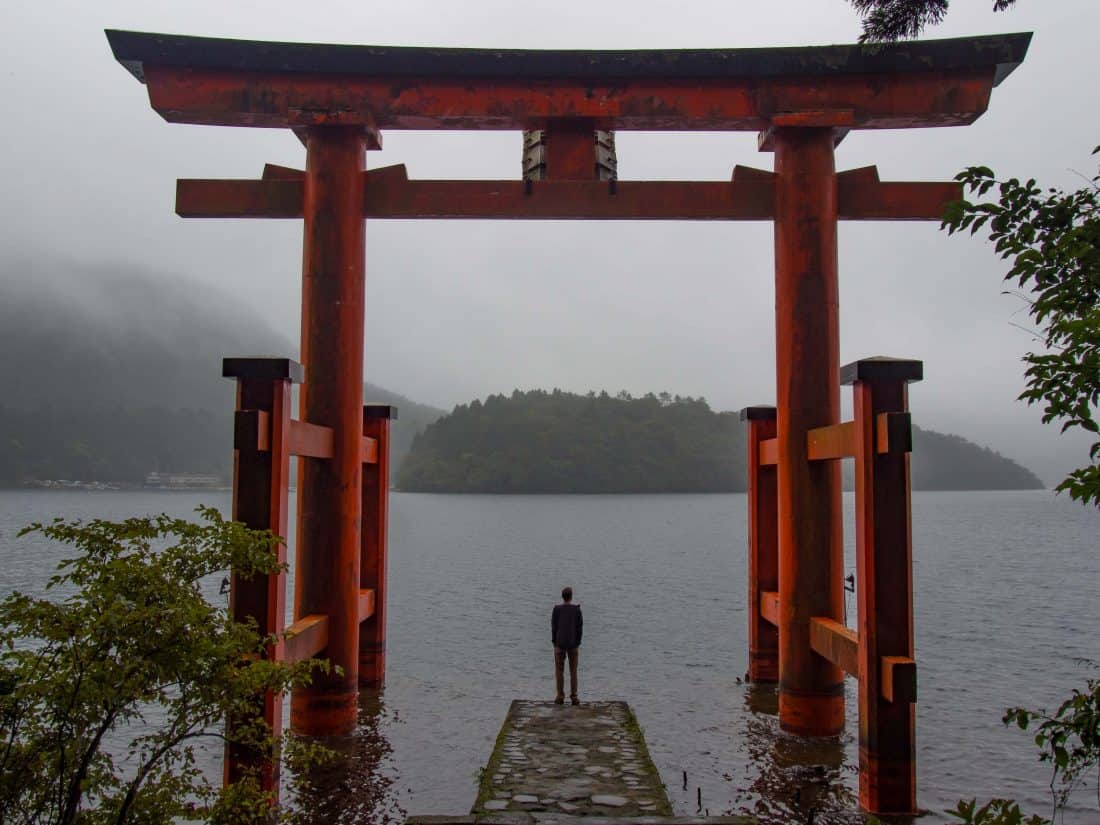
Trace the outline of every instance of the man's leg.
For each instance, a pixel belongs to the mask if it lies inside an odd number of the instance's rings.
[[[574,647],[568,651],[569,664],[570,668],[570,677],[571,699],[574,704],[579,703],[578,694],[578,667],[579,647]]]
[[[555,646],[554,651],[556,693],[555,702],[560,704],[564,702],[564,667],[565,651]]]

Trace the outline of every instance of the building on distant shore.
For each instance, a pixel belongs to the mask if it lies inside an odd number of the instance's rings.
[[[151,472],[144,478],[144,486],[148,488],[177,490],[182,489],[217,489],[225,486],[222,478],[218,475],[190,473],[169,473]]]
[[[23,481],[23,486],[35,488],[57,490],[79,490],[116,491],[121,489],[119,485],[112,482],[90,481],[63,479],[35,479]]]

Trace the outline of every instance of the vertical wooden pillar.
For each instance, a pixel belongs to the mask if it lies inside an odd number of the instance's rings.
[[[778,661],[779,629],[764,618],[761,611],[761,597],[764,592],[778,592],[778,573],[776,467],[772,465],[761,465],[761,442],[776,437],[776,409],[772,407],[746,407],[741,412],[741,420],[748,422],[747,453],[748,524],[748,583],[749,663],[747,677],[750,682],[777,682],[779,677]]]
[[[302,367],[291,359],[229,358],[223,360],[223,376],[237,379],[232,519],[254,529],[267,529],[284,538],[287,534],[290,398],[291,384],[302,381]],[[236,622],[255,621],[259,634],[281,634],[285,624],[285,572],[280,571],[261,578],[244,578],[232,571],[230,590],[230,612]],[[243,778],[245,768],[261,764],[260,780],[263,789],[277,794],[279,780],[278,759],[254,753],[235,745],[228,745],[224,764],[224,782],[229,785]],[[282,695],[269,693],[264,697],[263,716],[275,738],[281,735]],[[281,643],[269,647],[267,657],[281,659]],[[279,563],[286,562],[286,545],[278,544],[277,555]],[[261,430],[269,447],[261,451]]]
[[[397,419],[397,407],[380,404],[368,404],[363,407],[363,435],[377,441],[377,455],[375,463],[365,463],[363,468],[360,588],[374,591],[374,613],[360,625],[359,646],[359,685],[363,687],[381,687],[385,680],[386,652],[387,560],[390,421]]]
[[[839,358],[837,240],[837,188],[834,161],[834,134],[831,128],[787,128],[774,129],[776,186],[775,265],[779,551],[779,707],[781,728],[801,735],[833,735],[842,732],[844,721],[843,675],[840,669],[811,651],[809,631],[810,617],[821,616],[843,620],[843,572],[840,469],[835,462],[808,462],[806,435],[809,429],[839,423]]]
[[[911,443],[906,384],[923,378],[921,361],[876,358],[851,363],[842,370],[842,382],[854,385],[856,521],[860,723],[859,728],[859,785],[861,806],[875,813],[912,813],[916,811],[915,744],[915,715],[916,683],[912,607],[912,556],[909,459]]]
[[[295,618],[320,613],[329,616],[328,647],[320,654],[335,666],[329,674],[315,673],[312,686],[293,692],[291,720],[295,730],[308,735],[345,734],[354,728],[357,713],[362,452],[362,403],[365,241],[364,210],[365,129],[353,126],[312,126],[307,132],[307,167],[304,188],[304,230],[302,352],[307,378],[301,392],[301,420],[333,429],[334,454],[332,460],[303,460],[300,464],[298,530],[296,553]]]

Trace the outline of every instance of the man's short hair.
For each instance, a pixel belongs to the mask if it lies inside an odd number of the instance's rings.
[[[567,602],[571,601],[573,594],[572,587],[564,587],[561,594],[563,601]]]

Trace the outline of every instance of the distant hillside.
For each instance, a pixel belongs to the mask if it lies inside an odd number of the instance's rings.
[[[994,451],[956,435],[945,434],[914,427],[913,438],[913,451],[910,462],[912,485],[916,490],[979,490],[1042,489],[1045,485],[1035,474],[1018,463]]]
[[[291,355],[298,349],[249,310],[207,286],[197,291],[190,282],[136,270],[43,271],[30,264],[10,264],[0,270],[0,367],[6,380],[0,399],[0,485],[45,478],[137,482],[149,471],[217,473],[228,479],[232,462],[231,435],[234,383],[221,377],[221,358],[230,355]],[[364,388],[365,400],[397,404],[400,416],[393,429],[395,466],[403,457],[416,433],[444,412],[367,383]]]
[[[452,413],[434,422],[415,438],[410,453],[395,478],[398,489],[414,492],[479,493],[626,493],[649,492],[733,492],[745,490],[744,428],[734,413],[712,411],[704,400],[650,394],[640,398],[590,393],[586,396],[537,390],[496,396],[456,407]],[[1015,462],[958,437],[916,429],[911,467],[914,489],[1017,489],[1042,488],[1040,480]]]
[[[378,402],[398,406],[398,420],[391,425],[391,463],[393,468],[399,467],[407,455],[415,436],[430,424],[445,414],[444,410],[413,401],[402,395],[369,383],[364,383],[364,401],[369,402]]]

